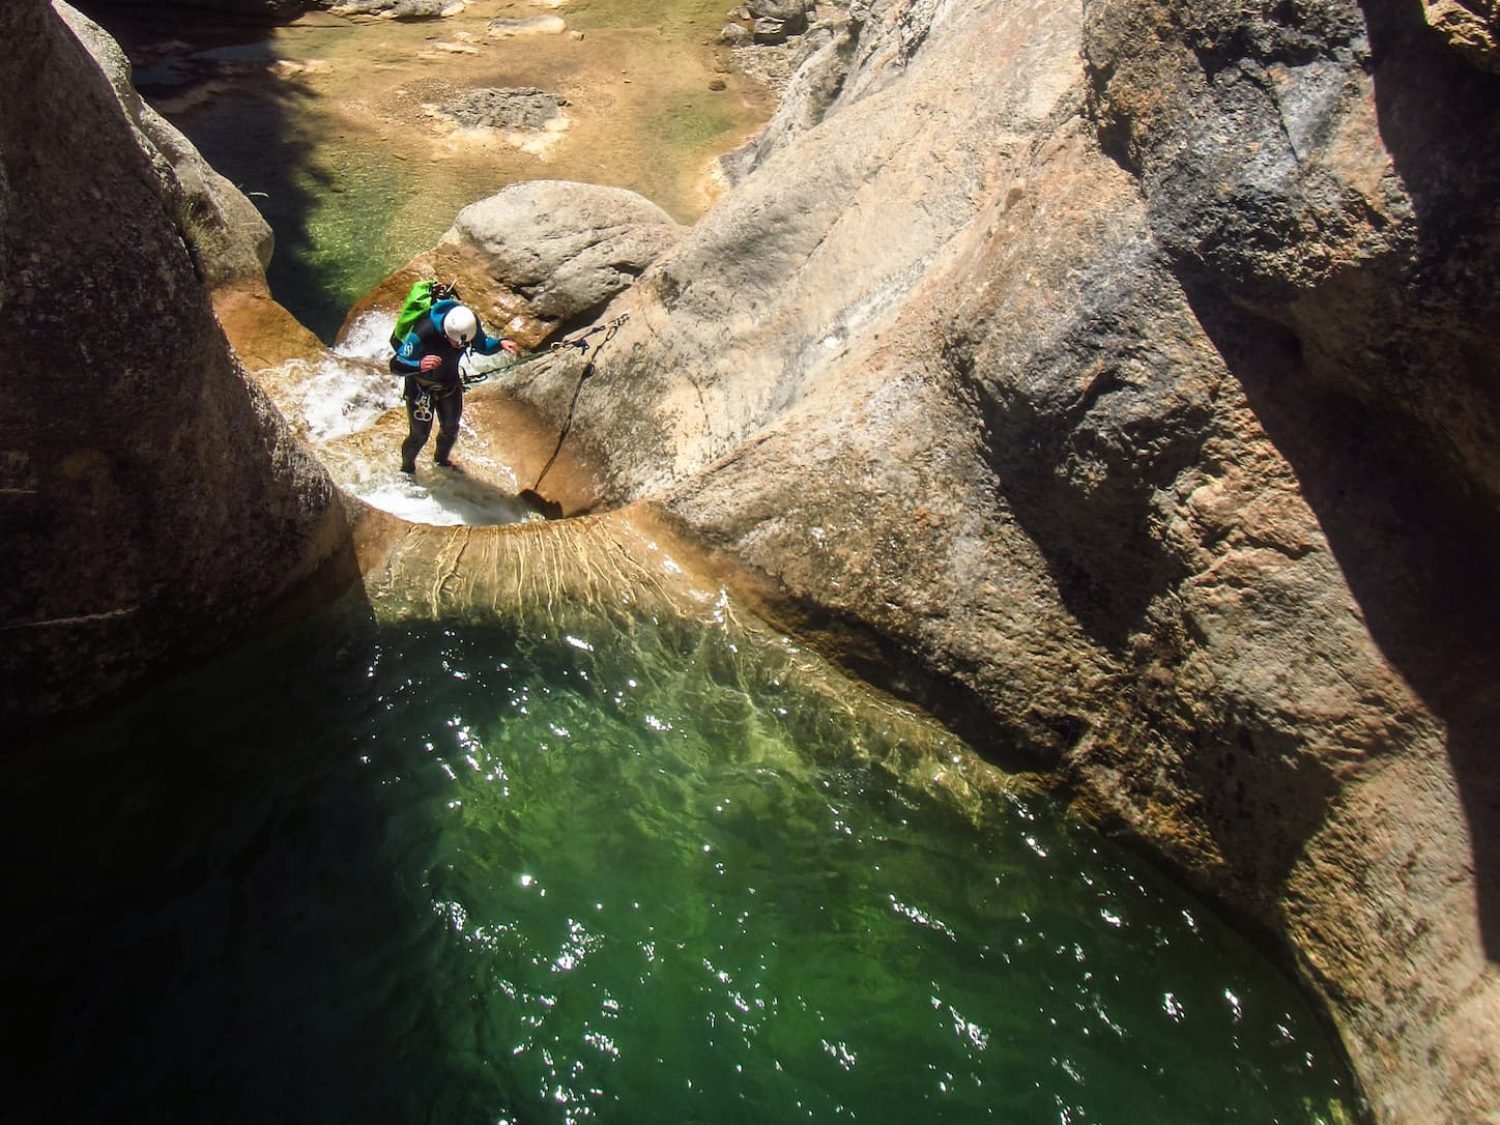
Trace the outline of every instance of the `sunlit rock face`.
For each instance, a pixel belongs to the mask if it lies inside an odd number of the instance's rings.
[[[489,277],[525,299],[531,316],[553,323],[566,322],[598,309],[627,286],[680,238],[683,229],[662,209],[635,192],[619,188],[556,181],[540,180],[513,185],[462,210],[441,242],[446,246],[469,247],[484,263]]]
[[[608,464],[606,493],[617,502],[653,496],[699,538],[773,580],[783,612],[805,629],[856,629],[844,655],[886,684],[922,697],[987,747],[1058,771],[1096,814],[1138,833],[1187,874],[1287,941],[1305,978],[1328,1000],[1380,1120],[1476,1120],[1500,1102],[1494,950],[1500,948],[1497,780],[1489,747],[1497,722],[1497,462],[1496,273],[1495,82],[1426,26],[1419,6],[1315,0],[1295,7],[1195,2],[971,0],[860,5],[843,37],[811,55],[743,182],[608,310],[632,314],[581,399],[566,372],[543,373],[520,390]]]
[[[1424,15],[1428,23],[1448,40],[1452,47],[1466,56],[1471,63],[1493,73],[1500,73],[1500,9],[1490,0],[1423,0]]]
[[[246,382],[214,319],[207,293],[156,171],[105,75],[73,33],[43,0],[15,0],[0,7],[0,37],[8,44],[0,73],[0,327],[7,344],[0,365],[0,503],[5,549],[3,679],[0,706],[9,727],[108,697],[151,671],[214,649],[270,619],[295,596],[329,594],[355,575],[343,508],[327,476],[299,445],[264,396]]]

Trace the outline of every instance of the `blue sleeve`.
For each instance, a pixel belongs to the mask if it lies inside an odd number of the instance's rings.
[[[485,334],[481,334],[471,345],[472,349],[479,354],[488,356],[496,353],[501,347],[502,339]]]
[[[394,358],[394,363],[413,372],[419,371],[421,356],[421,345],[418,333],[414,330],[409,332],[396,352]]]

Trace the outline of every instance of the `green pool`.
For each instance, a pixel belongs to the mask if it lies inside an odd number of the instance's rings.
[[[838,680],[786,641],[652,615],[571,613],[568,624],[383,624],[355,605],[187,676],[3,769],[0,801],[12,895],[4,934],[7,1120],[47,1122],[1156,1122],[1346,1121],[1354,1095],[1338,1053],[1293,985],[1209,910],[1045,801],[1007,788],[948,736]]]

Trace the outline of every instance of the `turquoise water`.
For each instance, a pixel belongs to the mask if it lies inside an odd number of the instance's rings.
[[[0,803],[13,896],[4,943],[10,1048],[1,1063],[11,1121],[199,1122],[1304,1122],[1341,1119],[1352,1093],[1338,1056],[1295,989],[1211,912],[1038,797],[927,783],[953,742],[912,738],[912,722],[848,703],[858,690],[807,691],[785,644],[755,651],[737,634],[647,618],[520,633],[502,626],[384,625],[349,616],[330,619],[207,668],[3,770]]]

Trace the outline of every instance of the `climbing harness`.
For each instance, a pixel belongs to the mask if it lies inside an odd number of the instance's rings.
[[[590,346],[587,341],[591,337],[600,333],[607,333],[606,340],[600,343],[607,342],[629,318],[629,313],[623,313],[607,322],[595,326],[573,337],[553,342],[546,350],[539,351],[509,363],[483,370],[464,374],[462,380],[464,387],[472,387],[489,379],[492,375],[508,372],[527,364],[552,357],[564,351],[576,349],[583,355],[587,354]]]

